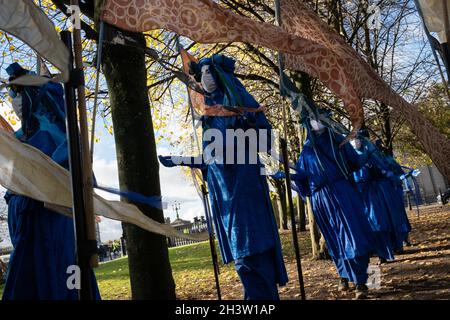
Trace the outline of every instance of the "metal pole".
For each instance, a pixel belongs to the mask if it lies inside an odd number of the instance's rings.
[[[77,112],[75,90],[75,86],[77,82],[77,75],[73,66],[73,61],[71,33],[67,31],[62,31],[61,36],[62,40],[67,47],[70,53],[70,81],[64,85],[65,94],[66,125],[69,154],[69,163],[71,178],[73,209],[73,214],[76,244],[77,263],[80,269],[81,275],[81,287],[79,290],[79,296],[80,300],[92,300],[91,272],[90,259],[90,250],[89,246],[92,245],[88,237],[86,228],[85,201],[85,197],[82,178],[83,166],[81,155],[81,150],[77,117]]]
[[[219,271],[218,258],[216,249],[215,244],[215,240],[212,227],[210,209],[208,197],[208,193],[204,184],[202,184],[201,187],[203,198],[203,202],[205,214],[209,236],[209,240],[212,259],[214,272],[215,282],[218,300],[222,300],[221,297],[221,292],[219,278]]]
[[[288,198],[289,209],[291,213],[290,217],[291,219],[292,238],[293,242],[296,260],[297,266],[297,271],[299,280],[301,297],[302,300],[306,300],[302,270],[300,250],[299,246],[298,241],[294,211],[294,207],[292,198],[291,181],[289,170],[289,164],[286,140],[282,138],[280,140],[283,157],[283,163],[286,179],[285,178]]]
[[[96,118],[98,102],[99,81],[100,79],[100,71],[102,55],[102,50],[104,34],[104,22],[101,20],[99,30],[99,40],[97,50],[96,74],[95,88],[94,99],[92,122],[90,142],[90,154],[91,162],[93,162],[93,158],[95,138]]]
[[[295,217],[294,212],[294,208],[292,196],[291,183],[290,170],[287,146],[287,130],[286,109],[284,100],[282,104],[283,120],[283,126],[284,138],[279,139],[282,151],[284,169],[286,178],[286,187],[288,199],[288,203],[291,214],[291,225],[292,237],[296,259],[298,278],[299,280],[301,299],[306,300],[303,275],[302,271],[300,250],[298,242]],[[280,94],[282,95],[284,61],[282,53],[278,51],[278,59],[280,83]],[[281,26],[281,9],[279,0],[275,0],[275,14],[278,25]],[[285,100],[282,96],[281,99]]]

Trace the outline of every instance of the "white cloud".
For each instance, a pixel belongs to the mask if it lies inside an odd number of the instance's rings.
[[[165,217],[170,217],[172,221],[177,217],[172,207],[172,203],[176,200],[180,203],[181,209],[179,212],[181,219],[192,220],[194,217],[204,215],[202,203],[195,188],[185,175],[180,167],[168,168],[160,166],[160,179],[163,201],[167,203],[169,207],[164,211]],[[116,160],[107,161],[106,159],[101,159],[95,158],[93,164],[94,170],[98,183],[105,186],[118,188],[118,178],[117,164]],[[103,218],[100,224],[101,241],[106,241],[120,238],[122,234],[121,222]],[[118,196],[113,195],[100,191],[95,191],[105,198],[112,200],[117,200]],[[166,154],[163,148],[160,154]]]

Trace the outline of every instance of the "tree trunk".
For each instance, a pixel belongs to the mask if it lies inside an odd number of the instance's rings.
[[[275,218],[276,224],[277,224],[277,228],[280,229],[280,217],[279,213],[278,202],[277,197],[273,197],[275,198],[271,199],[271,203],[272,205]]]
[[[299,195],[297,198],[297,209],[298,217],[299,231],[306,231],[306,219],[305,208],[305,204],[301,197]]]
[[[386,150],[392,157],[393,153],[392,132],[391,128],[390,115],[390,111],[387,105],[383,104],[381,104],[380,109],[381,109],[383,122],[382,131],[383,136],[384,144],[385,145],[387,150]]]
[[[125,46],[105,44],[103,54],[103,68],[109,90],[119,175],[120,189],[137,192],[149,196],[160,196],[159,167],[147,88],[147,78],[144,51],[139,49]],[[170,265],[166,240],[164,236],[151,233],[133,225],[123,223],[127,247],[132,295],[132,299],[175,299],[175,287]],[[164,223],[163,211],[144,205],[137,206],[149,217],[159,222]],[[132,37],[145,47],[145,39],[143,34],[125,32],[126,35]]]
[[[278,208],[280,224],[280,229],[283,230],[288,230],[288,210],[286,200],[286,192],[284,184],[282,181],[276,181],[275,184],[277,190],[278,198],[277,203],[278,201]]]
[[[328,259],[330,258],[325,242],[325,240],[322,235],[316,224],[311,205],[309,198],[307,200],[306,207],[308,216],[309,224],[309,229],[311,237],[311,241],[312,253],[313,259]]]

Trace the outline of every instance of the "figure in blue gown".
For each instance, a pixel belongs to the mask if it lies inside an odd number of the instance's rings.
[[[66,283],[68,275],[66,271],[69,266],[76,265],[74,228],[72,219],[45,208],[42,202],[7,191],[5,198],[8,205],[8,223],[11,241],[14,249],[11,254],[3,296],[3,300],[78,300],[77,290],[69,290]],[[63,87],[59,84],[50,82],[42,86],[12,87],[9,93],[12,99],[12,105],[21,122],[21,129],[16,132],[16,136],[24,143],[28,144],[42,151],[63,167],[68,168],[68,153],[65,129],[65,115],[63,95]],[[22,68],[17,62],[7,68],[10,80],[31,72]],[[99,299],[100,297],[94,275],[92,274],[94,297]]]
[[[408,243],[408,235],[411,230],[411,226],[405,209],[404,200],[404,195],[402,182],[400,178],[405,173],[401,167],[395,160],[395,159],[382,149],[379,141],[377,141],[377,146],[380,151],[381,159],[384,165],[391,174],[388,179],[383,179],[381,183],[381,187],[392,206],[392,217],[395,229],[394,249],[398,252],[402,252],[404,243]]]
[[[284,285],[288,280],[283,259],[277,227],[269,195],[269,190],[266,177],[260,173],[263,167],[258,158],[256,163],[250,164],[247,149],[245,163],[222,161],[217,151],[211,152],[211,158],[203,159],[203,169],[207,180],[214,224],[220,248],[223,263],[235,262],[235,266],[244,288],[245,299],[254,300],[268,300],[279,299],[277,284]],[[239,107],[256,108],[260,106],[234,75],[235,60],[221,55],[216,55],[203,59],[197,64],[192,66],[193,73],[206,92],[205,104],[210,106],[219,105],[232,108]],[[226,140],[226,130],[270,129],[270,125],[262,112],[245,112],[232,116],[202,116],[203,134],[203,151],[206,156],[211,142],[207,141],[205,133],[211,132],[220,133],[224,140],[217,145],[222,148],[224,156],[230,146]],[[171,157],[160,157],[162,163],[167,166],[174,166]],[[238,151],[235,145],[232,153],[235,158]]]
[[[384,256],[380,257],[380,263],[385,262],[386,258],[390,260],[394,259],[395,226],[392,217],[395,213],[393,209],[395,209],[395,205],[391,203],[392,199],[388,197],[383,189],[383,183],[392,173],[384,169],[376,159],[375,156],[370,158],[366,164],[359,170],[353,173],[356,184],[364,200],[366,217],[368,217],[371,227],[374,232],[381,247],[385,249]],[[354,146],[356,151],[360,156],[368,152],[365,144],[370,142],[358,138],[354,140]]]
[[[297,163],[297,172],[302,173],[294,176],[294,181],[300,194],[304,198],[309,196],[316,222],[324,237],[330,254],[335,264],[341,279],[339,287],[340,290],[348,290],[348,281],[356,283],[356,298],[365,298],[367,294],[367,288],[366,284],[368,277],[367,271],[370,253],[377,252],[383,256],[383,250],[378,244],[364,211],[364,202],[353,180],[352,171],[359,170],[371,156],[371,152],[364,155],[359,156],[350,144],[346,143],[340,147],[345,138],[335,133],[318,121],[303,116],[303,122],[307,129],[308,135]]]

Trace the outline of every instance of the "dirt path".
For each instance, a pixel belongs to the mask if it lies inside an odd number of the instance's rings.
[[[409,218],[413,228],[410,237],[411,247],[406,247],[402,255],[396,255],[396,261],[381,265],[381,288],[370,290],[370,299],[450,299],[450,206],[443,207],[434,206],[421,209],[419,218],[414,210],[410,212]],[[354,292],[342,293],[337,292],[338,277],[332,261],[314,261],[305,258],[303,265],[307,299],[353,299]],[[287,263],[287,266],[291,281],[286,287],[280,289],[281,299],[298,299],[299,295],[298,283],[296,275],[296,264],[292,261]],[[376,268],[378,259],[372,257],[370,264]]]
[[[445,207],[431,206],[421,208],[419,218],[414,210],[409,213],[409,218],[412,225],[410,236],[411,247],[406,247],[403,254],[397,255],[395,261],[380,266],[380,288],[370,290],[370,299],[450,299],[450,205]],[[334,265],[331,261],[321,261],[311,260],[311,255],[305,255],[302,262],[307,299],[322,299],[326,300],[343,299],[353,299],[354,292],[341,293],[337,291],[338,277]],[[221,271],[221,286],[223,299],[242,299],[242,287],[236,273],[230,265]],[[280,288],[281,299],[300,299],[295,260],[291,255],[285,258],[290,280],[285,287]],[[209,285],[202,293],[196,292],[181,294],[179,299],[217,299],[213,286]],[[298,235],[302,246],[307,246],[309,241],[309,232],[303,232]],[[285,244],[290,242],[290,233],[281,235]],[[378,259],[372,257],[370,265],[376,268]],[[285,253],[292,251],[292,248],[284,248]]]

